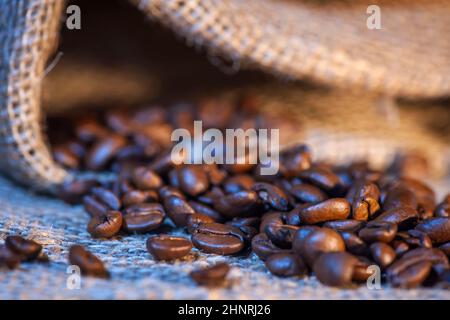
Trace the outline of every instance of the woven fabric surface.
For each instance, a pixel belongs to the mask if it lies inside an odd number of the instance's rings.
[[[100,241],[92,239],[86,231],[88,218],[80,206],[69,206],[58,200],[33,194],[0,176],[0,238],[4,238],[9,234],[19,234],[42,243],[51,260],[50,264],[24,263],[16,270],[0,270],[0,299],[450,299],[450,291],[439,289],[425,289],[403,290],[384,287],[380,290],[370,290],[363,286],[359,288],[342,290],[323,286],[313,277],[302,279],[292,278],[284,279],[273,276],[267,271],[264,265],[256,256],[244,257],[226,257],[203,254],[194,249],[192,255],[185,260],[172,263],[156,262],[146,251],[145,242],[148,235],[137,235]],[[73,244],[82,244],[103,260],[113,276],[109,281],[92,278],[81,278],[81,289],[69,290],[66,285],[68,276],[66,272],[68,265],[67,259],[68,247]],[[227,261],[232,267],[229,276],[232,283],[231,288],[209,289],[197,286],[187,275],[191,270],[210,265],[220,261]],[[181,230],[173,232],[180,234]]]

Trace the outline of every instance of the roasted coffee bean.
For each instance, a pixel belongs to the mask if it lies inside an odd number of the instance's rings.
[[[9,249],[6,245],[2,244],[0,244],[0,268],[5,266],[6,267],[10,269],[14,269],[17,268],[20,264],[22,257]]]
[[[370,249],[371,255],[376,264],[380,266],[381,269],[385,269],[388,266],[394,261],[396,257],[396,253],[392,247],[385,243],[381,242],[376,242],[372,244],[371,243]]]
[[[387,190],[385,198],[383,204],[383,209],[386,211],[400,207],[409,207],[413,209],[417,209],[418,203],[415,195],[413,191],[406,186],[402,184],[397,182]]]
[[[280,153],[280,158],[281,162],[280,169],[281,174],[286,177],[293,177],[298,176],[301,172],[310,168],[312,161],[311,151],[309,147],[305,145],[295,145],[295,146],[285,149]]]
[[[192,248],[192,244],[189,240],[182,237],[179,237],[167,235],[159,235],[148,238],[146,245],[148,251],[155,259],[160,260],[171,260],[180,259],[186,256],[190,252]]]
[[[300,226],[294,235],[292,246],[293,251],[297,253],[297,254],[301,254],[302,251],[303,253],[303,247],[305,239],[312,232],[320,229],[320,227],[316,226]]]
[[[303,179],[321,188],[321,189],[329,191],[337,187],[340,181],[339,177],[330,170],[325,168],[319,167],[311,168],[307,170],[302,171],[298,176]]]
[[[380,192],[378,188],[374,183],[369,182],[365,182],[358,185],[355,195],[352,202],[352,213],[353,219],[358,220],[366,221],[376,213],[380,208],[379,202]]]
[[[116,196],[114,193],[104,188],[98,187],[96,187],[91,189],[91,194],[96,198],[106,205],[109,209],[114,210],[119,210],[121,206],[121,202]]]
[[[410,230],[406,233],[398,233],[396,237],[402,240],[407,243],[410,248],[415,248],[420,247],[431,248],[432,246],[432,242],[430,238],[423,232],[416,230],[412,229],[414,230]]]
[[[345,287],[351,285],[352,283],[354,268],[358,263],[358,259],[346,252],[330,252],[320,255],[314,263],[313,270],[319,281],[325,285],[339,287]]]
[[[314,224],[328,221],[337,220],[342,220],[346,219],[349,215],[351,210],[349,202],[343,198],[333,198],[314,205],[308,207],[304,209],[300,212],[300,218],[302,223],[309,224]]]
[[[397,225],[393,223],[387,222],[379,222],[375,220],[368,223],[364,228],[360,230],[358,234],[361,239],[367,243],[380,242],[388,243],[393,240],[397,232]]]
[[[225,170],[221,169],[220,170],[216,163],[215,165],[214,163],[212,164],[205,164],[204,163],[203,168],[206,173],[208,177],[208,179],[211,185],[216,186],[221,185],[227,177],[227,173]]]
[[[211,190],[197,197],[196,200],[201,203],[211,206],[213,206],[215,201],[220,198],[225,196],[224,192],[218,187],[212,187]]]
[[[322,254],[326,252],[338,252],[345,251],[345,243],[341,235],[337,232],[331,229],[324,228],[320,228],[309,233],[304,239],[303,243],[297,244],[294,249],[301,256],[305,259],[309,266],[313,266],[315,260]],[[297,242],[300,236],[296,236],[295,239]]]
[[[418,180],[410,178],[402,178],[401,183],[414,193],[417,202],[420,219],[424,219],[433,217],[433,213],[435,206],[436,199],[434,191],[428,186],[424,183]]]
[[[251,245],[251,242],[254,236],[255,236],[258,234],[258,230],[256,228],[249,226],[241,226],[237,227],[242,233],[244,236],[244,244],[247,246]]]
[[[189,201],[188,204],[194,209],[196,213],[199,213],[211,217],[214,221],[219,222],[221,222],[225,219],[218,212],[207,205],[194,201]]]
[[[450,257],[450,242],[446,242],[448,243],[445,243],[439,246],[438,248],[448,256],[446,257]]]
[[[87,195],[83,197],[83,205],[86,212],[92,217],[105,215],[108,211],[108,207],[100,201],[95,198],[95,197],[88,195]]]
[[[198,165],[186,165],[177,169],[177,174],[180,187],[182,191],[189,195],[194,197],[208,190],[209,186],[209,181],[207,173],[204,170],[202,166]]]
[[[228,255],[237,253],[244,248],[244,236],[240,230],[232,226],[216,223],[209,223],[199,225],[192,235],[192,241],[195,247],[205,252],[223,255]]]
[[[264,228],[265,232],[269,238],[275,245],[279,247],[288,249],[292,247],[292,243],[294,236],[295,232],[297,231],[299,227],[288,225],[286,225],[281,217],[276,217],[272,218],[263,220]]]
[[[75,130],[76,135],[79,140],[85,143],[90,143],[94,141],[98,140],[108,135],[108,130],[102,126],[92,118],[86,117],[77,123]]]
[[[282,189],[268,183],[261,182],[255,184],[252,188],[258,195],[259,199],[261,199],[263,203],[267,205],[276,210],[284,211],[288,211],[288,200],[287,196]]]
[[[231,225],[235,227],[239,227],[248,226],[258,229],[261,221],[261,219],[257,217],[248,217],[246,218],[234,218],[226,223],[226,224]]]
[[[117,234],[121,228],[123,219],[121,212],[115,211],[108,211],[102,215],[97,215],[92,217],[88,225],[87,230],[91,235],[92,237],[97,238],[109,238]]]
[[[439,217],[437,218],[433,218],[425,220],[421,223],[416,226],[416,230],[423,232],[429,236],[434,243],[439,244],[444,243],[450,241],[450,218]]]
[[[273,244],[265,233],[259,233],[252,238],[251,244],[252,250],[260,259],[264,261],[270,256],[277,253],[287,253],[291,252],[291,251],[287,249],[283,249],[279,248]]]
[[[80,164],[80,160],[77,156],[77,155],[72,152],[67,145],[58,145],[54,147],[53,146],[52,155],[56,162],[67,168],[74,169],[75,169],[79,168]]]
[[[31,261],[36,259],[42,250],[42,246],[36,242],[32,240],[25,239],[20,236],[17,235],[13,236],[8,236],[5,240],[5,244],[7,248],[16,254],[22,257],[24,260]]]
[[[195,210],[189,205],[187,201],[182,198],[175,196],[170,196],[164,199],[164,207],[166,212],[170,219],[174,222],[176,226],[186,226],[187,216],[195,213]]]
[[[401,256],[402,255],[409,250],[409,246],[406,242],[399,240],[394,240],[389,243],[389,244],[394,250],[397,256]]]
[[[327,199],[327,195],[321,190],[317,187],[310,184],[302,183],[303,184],[298,184],[293,186],[290,191],[290,194],[297,200],[301,202],[316,204],[324,201]]]
[[[131,190],[124,194],[122,198],[122,202],[125,207],[127,207],[138,204],[144,203],[155,202],[159,200],[158,194],[153,190],[142,191],[138,190]]]
[[[197,213],[192,213],[194,214],[187,215],[186,218],[187,219],[186,224],[189,233],[194,233],[200,224],[207,223],[212,223],[217,222],[209,216],[203,214]]]
[[[157,203],[145,203],[131,206],[125,210],[125,214],[123,218],[123,229],[130,233],[143,233],[154,230],[160,227],[163,221],[165,214],[163,207]]]
[[[447,194],[443,201],[437,205],[436,210],[435,208],[434,215],[437,217],[450,217],[450,194]]]
[[[238,216],[248,216],[255,215],[260,207],[258,200],[258,194],[253,191],[242,191],[227,195],[223,197],[219,197],[214,199],[214,208],[222,215],[228,218],[232,218]]]
[[[342,220],[328,221],[323,224],[323,227],[329,228],[338,231],[353,232],[357,232],[362,229],[365,225],[366,223],[363,221],[356,220],[350,219],[346,219],[348,220]]]
[[[228,193],[235,193],[241,191],[250,191],[255,182],[254,178],[249,175],[246,175],[243,174],[239,175],[231,176],[224,181],[223,187],[225,192]]]
[[[414,226],[417,222],[419,217],[417,210],[407,206],[399,206],[388,210],[384,212],[374,220],[380,222],[388,222],[392,223],[397,224],[400,230],[405,230],[410,228]]]
[[[367,255],[369,251],[369,249],[367,245],[359,236],[352,232],[342,231],[340,234],[344,241],[346,249],[351,253],[355,255],[360,256]]]
[[[122,136],[116,135],[110,135],[103,138],[98,141],[94,145],[89,151],[86,156],[86,165],[88,169],[96,171],[100,170],[105,168],[111,159],[112,160],[119,150],[127,144],[126,140]]]
[[[88,194],[92,187],[93,187],[98,183],[94,180],[89,180],[72,180],[66,181],[60,185],[57,192],[59,197],[66,202],[70,204],[75,204],[81,202],[83,197]]]
[[[158,174],[160,175],[164,174],[174,167],[174,163],[172,161],[172,157],[171,150],[168,151],[158,156],[150,163],[149,168],[150,169],[154,171]]]
[[[154,171],[146,167],[138,167],[133,171],[132,178],[133,182],[139,190],[154,190],[159,189],[162,185],[163,183],[159,175]]]
[[[197,284],[205,286],[223,286],[226,280],[226,277],[230,269],[229,265],[225,263],[219,263],[210,267],[193,271],[190,274],[190,276]]]
[[[178,189],[170,186],[165,186],[161,188],[160,188],[158,193],[160,198],[164,200],[165,199],[171,196],[175,196],[182,199],[185,199],[185,197],[183,193]]]
[[[360,256],[356,256],[357,260],[357,262],[354,267],[353,269],[352,280],[356,282],[365,283],[363,282],[367,283],[368,278],[374,274],[375,270],[371,268],[369,268],[372,264],[372,262],[368,259],[364,257]]]
[[[68,260],[71,265],[75,265],[79,267],[83,275],[92,276],[102,278],[108,278],[110,277],[109,273],[106,269],[102,261],[90,252],[80,245],[72,245],[69,250],[69,256]]]
[[[135,125],[129,115],[129,114],[122,110],[114,110],[107,113],[105,119],[107,125],[110,129],[119,134],[123,135],[127,135],[135,130]]]
[[[308,269],[303,259],[295,254],[289,253],[277,253],[269,256],[265,262],[265,264],[269,271],[273,274],[282,277],[299,276],[303,276],[307,273]]]

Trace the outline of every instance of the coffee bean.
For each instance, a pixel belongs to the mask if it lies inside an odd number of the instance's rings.
[[[255,182],[254,178],[249,175],[241,174],[242,175],[237,175],[229,177],[224,181],[223,187],[225,192],[228,193],[235,193],[241,191],[250,191]]]
[[[304,261],[300,257],[295,254],[290,253],[278,253],[269,256],[265,262],[265,264],[269,271],[273,274],[281,277],[300,276],[304,276],[307,272],[307,267]]]
[[[123,218],[123,229],[130,233],[145,233],[156,229],[160,227],[163,221],[165,214],[163,207],[157,203],[144,203],[142,204],[137,204],[127,208],[125,211],[125,214]]]
[[[114,210],[119,210],[121,206],[121,202],[116,196],[114,193],[104,188],[96,187],[91,189],[91,194],[95,197],[108,207],[109,209]]]
[[[19,256],[23,257],[24,260],[31,261],[36,259],[42,250],[42,246],[36,242],[32,240],[25,239],[20,236],[17,235],[13,236],[8,236],[5,240],[5,244],[7,248]]]
[[[82,273],[82,274],[101,278],[108,278],[110,277],[109,273],[106,269],[102,261],[90,252],[80,245],[72,245],[69,250],[69,262],[71,265],[75,265],[79,267]]]
[[[349,202],[343,198],[333,198],[314,205],[308,207],[302,210],[300,214],[300,218],[302,223],[309,224],[315,224],[317,223],[335,220],[342,220],[347,219],[351,211]]]
[[[417,205],[418,205],[416,197],[413,191],[404,185],[400,183],[396,183],[387,190],[386,196],[383,203],[383,209],[386,211],[400,207],[409,207],[413,209],[417,209]]]
[[[187,218],[186,225],[189,233],[194,233],[197,228],[198,228],[200,224],[208,223],[212,223],[216,222],[215,220],[210,217],[206,215],[197,213],[192,213],[194,214],[187,215]]]
[[[332,252],[328,253],[325,253],[319,256],[315,262],[313,268],[313,270],[319,281],[324,284],[329,286],[342,287],[348,286],[352,284],[353,273],[354,267],[358,264],[358,260],[353,256],[346,252]]]
[[[397,232],[397,225],[389,222],[379,222],[375,220],[368,223],[364,228],[360,230],[358,234],[361,239],[367,243],[380,242],[388,243],[393,240]]]
[[[364,227],[366,223],[363,221],[356,220],[350,219],[346,219],[348,220],[342,220],[328,221],[323,224],[323,227],[329,228],[338,231],[354,232],[358,232],[360,230]]]
[[[293,177],[298,176],[301,172],[310,168],[312,161],[311,151],[309,147],[305,145],[295,145],[295,146],[285,149],[280,153],[280,161],[281,159],[280,171],[284,177]]]
[[[58,145],[54,147],[53,146],[53,150],[52,155],[56,162],[67,168],[74,169],[75,169],[79,168],[80,164],[80,159],[69,149],[68,145]]]
[[[227,177],[227,173],[225,170],[221,169],[215,164],[205,164],[202,166],[208,177],[209,183],[214,186],[217,186],[222,184]]]
[[[175,196],[182,199],[185,199],[185,197],[183,193],[178,189],[170,186],[165,186],[161,188],[160,188],[158,193],[160,198],[164,200],[169,197],[171,196]]]
[[[108,211],[102,215],[97,215],[92,217],[88,225],[87,230],[91,235],[92,237],[97,238],[110,238],[118,233],[122,225],[122,216],[121,212],[115,211]]]
[[[6,245],[2,244],[0,244],[0,267],[6,266],[6,267],[10,269],[14,269],[18,267],[20,264],[21,260],[21,256],[10,250]]]
[[[238,216],[249,216],[253,215],[258,212],[259,207],[258,197],[257,193],[253,191],[241,191],[231,194],[227,195],[223,197],[215,198],[214,203],[214,208],[222,215],[228,218],[232,218]]]
[[[368,278],[373,275],[374,270],[368,267],[372,265],[371,261],[364,257],[360,256],[356,256],[358,262],[354,265],[352,277],[352,281],[353,281],[361,283],[367,283]]]
[[[87,117],[78,122],[75,128],[75,134],[79,140],[85,143],[90,143],[100,139],[108,135],[108,130],[102,126],[92,118]]]
[[[434,243],[439,244],[450,241],[450,218],[439,217],[437,218],[433,218],[425,220],[421,223],[416,226],[416,230],[422,231],[429,236]]]
[[[104,204],[95,198],[95,197],[87,195],[83,197],[83,205],[86,212],[92,217],[105,215],[108,211],[108,207]]]
[[[288,249],[292,247],[292,243],[295,233],[298,229],[298,227],[284,224],[284,222],[280,216],[276,217],[264,219],[262,224],[264,225],[264,230],[267,235],[272,242],[277,246],[281,248],[285,248]]]
[[[207,175],[202,166],[198,165],[186,165],[177,169],[177,175],[181,190],[189,195],[194,197],[208,190],[209,186],[209,180]]]
[[[399,240],[394,240],[389,243],[389,244],[394,250],[396,254],[398,257],[403,255],[403,254],[409,250],[409,246],[406,242]]]
[[[227,225],[216,223],[209,223],[205,224],[201,224],[194,232],[192,236],[192,241],[195,247],[205,252],[223,255],[228,255],[237,253],[244,248],[244,236],[241,231],[237,228]]]
[[[119,150],[126,145],[126,140],[122,136],[116,135],[111,135],[101,139],[91,148],[86,156],[86,165],[88,169],[96,171],[100,170],[105,168],[109,161],[112,160]]]
[[[189,201],[188,204],[194,209],[196,213],[199,213],[211,217],[214,221],[219,222],[221,222],[225,219],[218,212],[207,205],[194,201]]]
[[[450,194],[448,194],[441,203],[439,203],[434,212],[434,215],[437,217],[450,217]]]
[[[235,227],[239,227],[248,226],[258,229],[261,221],[261,219],[257,217],[237,218],[239,217],[235,218],[225,223],[231,225]]]
[[[399,229],[404,230],[408,229],[412,227],[417,223],[418,219],[418,212],[417,210],[407,206],[400,206],[393,208],[384,212],[374,220],[380,222],[387,222],[397,224]]]
[[[317,187],[310,184],[304,183],[295,185],[291,188],[290,192],[295,198],[297,200],[301,202],[311,203],[314,204],[322,202],[326,200],[327,198],[326,194],[321,190]]]
[[[251,244],[252,250],[260,259],[264,261],[270,256],[277,253],[282,253],[291,252],[291,251],[287,249],[283,249],[279,248],[273,244],[265,233],[259,233],[252,238]]]
[[[122,202],[125,207],[127,207],[138,204],[151,202],[155,202],[159,200],[158,194],[153,190],[142,191],[138,190],[131,190],[124,194],[122,198]]]
[[[402,232],[397,234],[396,238],[398,238],[406,243],[407,243],[410,248],[415,248],[420,247],[431,248],[432,246],[432,242],[430,238],[424,233],[420,231],[416,230],[412,229],[414,230],[409,230],[406,233]]]
[[[176,196],[170,196],[164,199],[164,207],[169,218],[174,222],[176,226],[186,226],[187,217],[192,214],[196,211],[183,199]]]
[[[315,185],[324,190],[330,190],[334,189],[338,185],[340,181],[339,177],[330,170],[329,169],[316,167],[317,168],[311,168],[307,170],[300,172],[299,177]]]
[[[159,189],[162,185],[162,181],[161,179],[156,172],[146,167],[137,167],[133,172],[132,179],[137,188],[141,190],[154,190]]]
[[[190,274],[190,276],[197,284],[205,286],[221,286],[225,283],[226,277],[230,269],[229,265],[225,263],[219,263],[210,267],[198,270],[192,271]]]
[[[191,251],[192,247],[192,243],[187,239],[180,237],[171,236],[167,235],[159,235],[148,238],[147,243],[147,249],[154,258],[158,260],[171,260],[180,259],[186,256]]]
[[[304,238],[304,243],[297,247],[298,251],[296,251],[300,256],[304,257],[309,266],[313,266],[316,259],[322,254],[328,252],[338,252],[345,251],[345,243],[341,235],[337,232],[331,229],[324,228],[320,228],[311,232]]]
[[[93,186],[94,187],[96,185],[96,181],[91,179],[90,180],[86,179],[87,180],[69,180],[60,185],[57,192],[58,195],[61,199],[70,204],[75,204],[81,202],[83,196],[87,195]]]
[[[363,221],[367,221],[371,217],[375,215],[380,208],[379,202],[380,192],[378,188],[374,183],[368,182],[364,182],[359,185],[355,193],[352,203],[352,215],[354,219]]]
[[[370,245],[370,249],[371,255],[374,261],[379,265],[381,269],[385,269],[388,266],[394,261],[396,257],[396,253],[392,247],[385,243],[381,242],[375,242]]]
[[[265,204],[276,210],[287,211],[288,207],[288,200],[287,196],[282,189],[268,183],[261,182],[255,184],[251,189],[257,192],[258,196],[262,201]]]
[[[293,251],[300,255],[301,255],[304,249],[303,247],[305,240],[306,237],[311,233],[315,231],[320,230],[320,227],[314,226],[300,226],[294,235],[292,246]]]
[[[344,241],[347,251],[353,254],[358,256],[367,255],[369,251],[369,249],[365,242],[357,235],[352,232],[342,231],[340,232],[339,232],[341,236]]]

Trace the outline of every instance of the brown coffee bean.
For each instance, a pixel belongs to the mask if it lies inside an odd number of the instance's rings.
[[[294,235],[292,246],[293,251],[300,255],[303,251],[303,247],[305,239],[312,232],[320,229],[320,227],[316,226],[300,226]]]
[[[86,165],[88,169],[96,171],[103,169],[106,167],[110,160],[112,160],[119,150],[127,144],[126,140],[122,136],[116,135],[109,135],[103,138],[96,142],[86,155]]]
[[[305,145],[296,145],[289,148],[285,149],[280,152],[280,160],[281,164],[280,167],[280,171],[282,175],[288,178],[298,176],[301,172],[310,168],[312,161],[311,151],[309,147]]]
[[[86,212],[92,217],[105,215],[108,211],[108,207],[100,201],[94,197],[89,195],[87,195],[83,197],[83,205]]]
[[[145,233],[156,229],[160,227],[164,219],[165,215],[164,209],[160,204],[156,203],[144,203],[142,204],[137,204],[127,208],[124,215],[123,220],[123,229],[130,233]]]
[[[380,222],[388,222],[392,223],[397,224],[400,230],[404,230],[408,229],[412,227],[417,223],[418,219],[418,211],[410,207],[400,206],[388,210],[384,212],[374,220]]]
[[[127,135],[135,130],[135,125],[127,112],[122,110],[113,110],[106,113],[105,119],[107,126],[113,131],[119,134],[123,135]]]
[[[408,230],[407,234],[402,233],[398,233],[396,237],[402,240],[407,243],[410,248],[415,248],[419,247],[432,248],[432,241],[425,233],[418,230]]]
[[[226,223],[226,224],[231,225],[235,227],[239,227],[248,226],[258,229],[261,222],[261,219],[258,217],[250,217],[242,218],[236,217],[238,218],[234,218]]]
[[[439,217],[437,218],[433,218],[425,220],[421,223],[416,226],[416,230],[422,231],[429,236],[434,243],[439,244],[444,243],[450,241],[450,218]]]
[[[20,264],[22,257],[9,249],[6,245],[2,244],[0,244],[0,267],[6,266],[6,267],[10,269],[14,269],[18,267]]]
[[[86,117],[77,123],[75,130],[76,135],[79,140],[85,143],[90,143],[94,141],[98,140],[108,135],[108,130],[100,125],[95,119],[90,117]]]
[[[228,193],[235,193],[241,191],[250,191],[255,182],[254,178],[249,175],[241,174],[242,175],[237,175],[229,177],[224,181],[223,187],[225,192]]]
[[[270,256],[277,253],[282,253],[291,252],[291,251],[287,249],[283,249],[279,248],[272,243],[265,233],[259,233],[252,238],[251,244],[252,250],[260,259],[264,261]]]
[[[379,265],[381,269],[385,269],[388,266],[394,261],[396,257],[396,253],[392,247],[385,243],[381,242],[376,242],[372,244],[371,243],[370,249],[371,255],[374,261]]]
[[[354,267],[353,269],[352,280],[356,282],[362,283],[367,282],[368,278],[373,275],[374,270],[373,270],[369,268],[372,264],[372,262],[368,259],[364,257],[360,256],[356,256],[357,260],[357,262]]]
[[[309,233],[304,239],[303,243],[295,247],[297,253],[305,259],[309,266],[313,266],[315,260],[322,254],[328,252],[338,252],[345,251],[345,243],[343,239],[339,233],[331,229],[324,228],[320,228]],[[296,236],[295,240],[299,239]]]
[[[433,212],[435,207],[436,197],[434,192],[429,186],[422,182],[418,180],[410,178],[402,178],[401,183],[414,193],[417,203],[418,207],[417,208],[419,212],[421,219],[431,218],[433,216]]]
[[[118,199],[114,193],[104,188],[99,187],[95,187],[91,189],[91,194],[96,198],[102,203],[106,205],[109,209],[114,210],[116,211],[120,209],[121,205],[121,201]]]
[[[413,191],[406,186],[398,182],[396,182],[387,190],[385,198],[383,203],[383,207],[384,211],[388,211],[400,207],[409,207],[413,209],[417,209],[418,203],[415,195]]]
[[[22,257],[24,260],[31,261],[36,259],[42,250],[42,246],[36,242],[32,240],[25,239],[20,236],[17,235],[13,236],[8,236],[5,240],[5,244],[7,248],[16,254]]]
[[[450,217],[450,194],[447,194],[443,201],[437,205],[436,210],[435,208],[434,215],[437,217]]]
[[[58,145],[53,147],[52,154],[55,161],[63,166],[67,168],[74,169],[75,169],[79,168],[80,164],[80,159],[69,149],[68,145]]]
[[[164,200],[169,197],[171,196],[175,196],[182,199],[185,199],[185,197],[183,193],[177,188],[169,186],[164,186],[160,188],[158,193],[160,198]]]
[[[349,215],[351,210],[349,202],[343,198],[333,198],[314,205],[308,207],[304,209],[300,212],[300,219],[302,223],[309,224],[315,224],[317,223],[335,220],[342,220],[346,219]]]
[[[446,242],[448,243],[445,243],[439,246],[438,248],[448,256],[446,257],[450,257],[450,242]]]
[[[194,209],[196,213],[198,213],[209,216],[212,219],[216,222],[221,222],[225,219],[218,212],[207,205],[194,201],[189,201],[188,204]]]
[[[197,284],[207,286],[221,286],[225,283],[226,277],[230,269],[229,265],[225,263],[219,263],[210,267],[198,270],[192,271],[190,274],[190,276]]]
[[[70,204],[75,204],[81,202],[83,197],[88,194],[92,187],[94,187],[97,183],[96,181],[91,179],[89,180],[70,180],[66,181],[58,187],[57,193],[59,198],[66,202]]]
[[[366,243],[356,234],[352,232],[342,231],[340,232],[339,232],[344,241],[347,251],[355,255],[360,256],[367,255],[369,251],[369,249]]]
[[[389,244],[394,250],[397,256],[401,256],[402,255],[409,250],[409,247],[407,243],[403,241],[398,240],[394,240],[389,243]]]
[[[288,249],[292,247],[292,243],[294,236],[295,232],[300,228],[298,227],[285,224],[281,216],[276,217],[268,218],[263,220],[262,225],[264,225],[264,231],[272,242],[278,247]]]
[[[364,182],[359,184],[355,193],[352,203],[352,213],[353,219],[357,220],[366,221],[371,217],[375,215],[380,208],[379,202],[380,192],[378,188],[374,183],[368,182]]]
[[[194,232],[192,236],[192,241],[195,247],[207,253],[212,253],[222,255],[229,255],[237,253],[244,248],[244,236],[241,231],[237,228],[227,225],[216,223],[210,223],[208,224],[201,224]]]
[[[108,211],[102,215],[97,215],[92,217],[88,225],[87,230],[91,235],[92,237],[97,238],[110,238],[118,233],[122,225],[122,216],[121,212],[115,211]]]
[[[159,200],[158,194],[153,190],[142,191],[138,190],[131,190],[124,194],[122,198],[122,202],[125,207],[127,207],[138,204],[144,203],[155,202]]]
[[[186,165],[176,169],[179,185],[181,190],[187,194],[194,197],[208,190],[209,186],[209,181],[208,177],[206,173],[201,165]]]
[[[68,260],[71,265],[75,265],[79,267],[83,275],[93,276],[101,278],[108,278],[110,277],[109,273],[106,269],[102,261],[90,252],[80,245],[74,245],[70,247]]]
[[[315,274],[320,282],[328,286],[343,287],[351,285],[354,271],[354,267],[358,264],[358,259],[346,252],[328,252],[330,253],[325,253],[319,256],[315,262],[313,268]]]
[[[202,166],[208,177],[209,183],[214,186],[217,186],[222,184],[227,177],[227,173],[225,170],[221,169],[220,170],[217,164],[205,164]]]
[[[303,179],[315,185],[324,190],[332,190],[338,185],[340,181],[339,177],[330,170],[326,168],[322,167],[317,167],[315,168],[311,168],[307,170],[302,171],[298,176]]]
[[[379,222],[374,220],[369,222],[364,228],[360,230],[358,234],[361,239],[367,243],[380,242],[388,243],[393,240],[397,232],[397,225],[389,222]]]
[[[159,175],[154,171],[146,167],[137,167],[133,172],[132,176],[132,180],[138,189],[143,190],[155,190],[161,187],[163,183]]]
[[[170,196],[164,199],[164,207],[169,218],[174,222],[176,226],[186,226],[187,217],[192,214],[196,211],[183,199],[176,196]]]
[[[186,256],[190,252],[192,248],[192,244],[189,240],[182,237],[178,237],[167,235],[159,235],[148,238],[146,245],[149,252],[155,259],[160,260],[171,260],[180,259]]]
[[[187,215],[187,218],[186,225],[189,233],[193,233],[198,228],[200,224],[207,223],[212,223],[216,222],[215,220],[210,217],[206,215],[197,213],[192,213],[194,214]]]
[[[278,253],[269,256],[265,262],[265,264],[269,271],[273,274],[282,277],[299,276],[303,276],[307,273],[308,269],[303,259],[295,254],[289,253]]]
[[[227,195],[223,197],[219,197],[214,199],[214,207],[219,213],[225,217],[230,218],[241,216],[250,216],[256,214],[259,208],[258,196],[256,192],[252,191],[241,191],[231,194]]]
[[[287,196],[282,189],[268,183],[261,182],[253,185],[252,189],[258,194],[259,199],[265,204],[276,210],[284,211],[288,211],[288,200]]]
[[[174,162],[173,164],[172,159],[171,150],[168,150],[168,151],[158,156],[150,163],[149,168],[150,169],[156,172],[157,174],[162,175],[164,174],[174,167]]]
[[[303,183],[302,184],[298,184],[293,186],[290,191],[290,194],[297,200],[301,202],[314,204],[322,202],[326,200],[327,198],[326,194],[321,190],[319,188],[309,184]]]
[[[356,220],[350,219],[345,219],[347,220],[342,220],[328,221],[323,224],[323,227],[329,228],[338,231],[354,232],[358,232],[360,230],[364,227],[366,223],[363,221]]]

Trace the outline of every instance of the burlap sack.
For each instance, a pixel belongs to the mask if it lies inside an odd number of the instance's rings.
[[[450,94],[450,42],[448,36],[450,29],[450,4],[446,1],[331,1],[233,0],[143,1],[131,0],[138,8],[184,37],[189,45],[206,49],[215,63],[226,64],[230,70],[249,67],[262,69],[281,76],[297,79],[304,78],[338,87],[365,88],[388,96],[427,97],[444,96]],[[0,104],[0,143],[2,155],[0,162],[1,169],[21,182],[38,189],[47,191],[67,177],[67,173],[52,162],[40,127],[41,111],[40,105],[41,87],[45,64],[51,49],[55,47],[59,22],[62,16],[63,1],[53,0],[5,0],[0,3]],[[381,8],[382,30],[368,30],[366,23],[367,15],[366,10],[369,4],[376,4]]]

